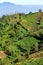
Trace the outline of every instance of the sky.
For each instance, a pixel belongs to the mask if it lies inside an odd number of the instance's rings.
[[[37,4],[35,5],[43,5],[43,0],[0,0],[0,3],[5,2],[10,2],[16,4],[28,5],[32,4],[31,5]]]

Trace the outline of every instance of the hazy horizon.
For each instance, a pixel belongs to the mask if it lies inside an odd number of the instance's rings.
[[[14,3],[20,5],[32,5],[30,4],[35,5],[43,5],[43,0],[1,0],[0,3],[5,2],[9,2]]]
[[[38,12],[39,9],[42,9],[43,12],[43,5],[33,5],[35,4],[31,5],[33,4],[29,5],[24,4],[26,5],[19,5],[21,4],[18,5],[14,3],[8,2],[3,2],[1,3],[0,1],[0,16],[7,15],[11,14],[9,15],[13,14],[18,13],[26,13],[26,14],[30,12]]]

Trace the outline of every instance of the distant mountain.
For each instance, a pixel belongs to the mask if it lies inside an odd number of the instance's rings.
[[[7,14],[11,14],[18,13],[29,13],[30,11],[35,12],[39,10],[40,9],[42,9],[43,11],[43,5],[18,5],[8,2],[2,2],[4,3],[0,3],[0,16]]]

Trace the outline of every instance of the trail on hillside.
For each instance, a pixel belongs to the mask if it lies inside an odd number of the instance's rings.
[[[43,51],[39,51],[30,55],[29,54],[29,58],[34,58],[43,57]]]

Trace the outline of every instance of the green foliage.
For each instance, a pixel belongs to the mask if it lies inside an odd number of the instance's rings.
[[[40,25],[36,24],[36,18],[37,20],[38,11],[37,13],[33,13],[29,12],[31,13],[26,15],[24,14],[19,14],[9,15],[11,16],[7,15],[9,16],[4,16],[1,18],[0,19],[0,51],[5,51],[6,55],[7,55],[5,59],[1,59],[0,61],[0,65],[16,65],[18,62],[18,65],[43,65],[43,58],[40,58],[34,61],[34,58],[33,60],[29,59],[28,60],[30,52],[31,50],[35,51],[33,49],[37,50],[38,48],[38,42],[39,42],[43,41],[43,17],[42,17]],[[40,60],[40,64],[39,62]],[[28,55],[28,58],[27,57]]]

